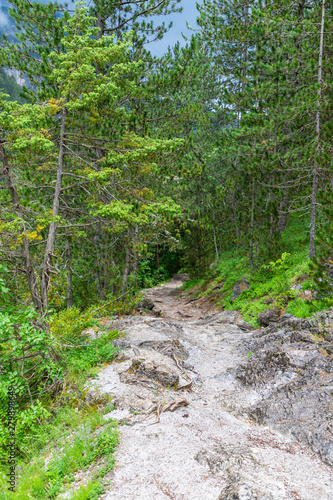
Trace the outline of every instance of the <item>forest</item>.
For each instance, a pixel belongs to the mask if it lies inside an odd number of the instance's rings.
[[[197,25],[191,37],[169,48],[160,58],[150,52],[150,43],[163,39],[167,47],[169,24],[182,8],[181,0],[100,0],[72,5],[11,0],[9,13],[16,26],[16,39],[2,35],[0,47],[0,324],[1,398],[4,402],[9,387],[15,386],[18,412],[17,435],[18,458],[26,465],[46,440],[39,428],[41,423],[54,418],[57,398],[74,379],[112,358],[116,349],[106,339],[96,340],[82,353],[82,331],[97,324],[100,318],[131,313],[142,296],[140,291],[167,281],[176,273],[188,273],[191,279],[183,286],[197,297],[206,296],[222,309],[239,311],[251,325],[258,326],[256,315],[272,306],[302,318],[333,306],[333,164],[332,160],[333,4],[328,0],[205,0],[197,6]],[[39,478],[50,496],[38,495],[38,484],[30,498],[56,498],[61,479]],[[8,441],[5,404],[0,405],[0,447]],[[24,78],[27,86],[19,87],[8,71]],[[243,279],[246,290],[235,295],[234,286]],[[95,482],[90,496],[81,498],[99,498]],[[26,498],[14,495],[0,498]]]

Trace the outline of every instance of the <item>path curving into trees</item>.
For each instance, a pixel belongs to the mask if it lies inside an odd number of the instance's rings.
[[[156,311],[161,311],[160,316],[148,315],[131,316],[111,322],[110,327],[121,330],[126,334],[117,341],[123,349],[115,361],[101,370],[95,390],[112,395],[115,409],[105,416],[120,419],[120,443],[116,453],[116,465],[110,476],[111,485],[102,498],[124,500],[157,500],[172,499],[181,500],[274,499],[333,500],[333,476],[331,467],[307,446],[267,426],[258,425],[250,415],[251,410],[263,397],[263,389],[245,386],[237,377],[237,370],[247,362],[250,341],[258,334],[254,331],[244,331],[237,326],[240,317],[237,312],[227,311],[218,313],[199,301],[190,301],[180,293],[178,279],[146,291],[146,298],[154,302]]]

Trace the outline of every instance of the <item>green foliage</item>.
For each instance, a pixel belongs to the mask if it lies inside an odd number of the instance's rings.
[[[92,308],[82,311],[74,306],[72,307],[61,311],[50,318],[50,329],[56,339],[60,341],[76,343],[81,340],[83,330],[98,325],[98,322],[94,316]]]
[[[20,95],[21,90],[22,92],[21,86],[17,84],[15,79],[14,76],[9,76],[5,73],[4,69],[0,68],[0,91],[10,96],[10,100],[19,102],[21,104],[25,103],[24,102],[24,97],[23,99]]]
[[[103,494],[104,490],[104,489],[99,482],[93,481],[89,481],[87,485],[85,486],[81,486],[79,490],[74,493],[71,498],[73,500],[96,500]]]
[[[301,298],[297,298],[289,304],[286,310],[286,313],[290,313],[297,317],[302,318],[306,318],[310,317],[315,313],[323,310],[328,309],[333,306],[333,297],[326,297],[326,298],[315,300],[305,300]]]
[[[116,353],[119,352],[119,348],[116,348],[111,341],[115,339],[119,336],[119,332],[115,331],[109,331],[101,334],[96,338],[92,340],[83,337],[82,335],[80,341],[85,344],[82,348],[69,350],[63,355],[69,368],[67,379],[74,381],[79,377],[81,372],[91,373],[91,369],[96,366],[110,362]]]
[[[249,289],[243,291],[241,295],[231,304],[228,297],[224,303],[227,309],[235,309],[240,311],[243,315],[245,320],[250,322],[254,326],[258,326],[256,319],[257,314],[272,306],[285,309],[288,302],[294,300],[297,296],[297,291],[289,289],[296,279],[304,274],[309,268],[309,260],[304,258],[304,253],[300,253],[288,256],[288,263],[283,261],[273,268],[271,263],[251,275]]]
[[[263,10],[260,1],[241,3],[237,0],[206,0],[198,9],[199,32],[184,49],[178,44],[156,61],[142,46],[147,37],[160,37],[168,30],[164,23],[156,29],[144,19],[150,14],[163,15],[177,11],[178,0],[97,2],[88,7],[77,3],[73,14],[59,5],[12,0],[12,16],[20,30],[15,44],[3,37],[0,52],[1,65],[26,74],[33,88],[24,91],[30,102],[13,101],[17,92],[13,80],[0,71],[0,84],[8,94],[0,94],[1,155],[3,162],[0,196],[0,258],[9,268],[0,268],[0,313],[2,377],[0,383],[0,447],[6,442],[6,398],[9,386],[16,386],[18,447],[23,466],[19,490],[12,498],[55,498],[71,481],[75,472],[107,457],[106,464],[72,498],[94,500],[104,490],[99,480],[113,465],[112,455],[118,439],[111,424],[99,433],[94,430],[103,424],[94,407],[87,422],[78,409],[82,398],[73,388],[84,394],[86,378],[96,376],[97,367],[111,361],[117,351],[112,342],[120,333],[106,330],[94,337],[81,332],[89,327],[96,333],[99,316],[130,314],[139,299],[138,288],[155,286],[182,267],[194,278],[182,287],[213,299],[225,309],[237,309],[255,327],[257,314],[272,306],[304,318],[332,304],[332,269],[332,168],[332,81],[332,15],[326,18],[324,44],[320,47],[321,2],[291,4],[285,0],[271,0]],[[67,443],[57,458],[52,457],[46,472],[39,456],[50,436],[58,450],[63,434]],[[317,240],[318,256],[311,266],[307,257],[308,226],[313,241],[315,225],[321,225]],[[234,284],[245,276],[250,286],[231,304]],[[319,293],[316,299],[306,300],[300,292],[290,287],[296,283]],[[62,394],[69,408],[54,412]],[[314,56],[324,50],[322,65]],[[26,460],[34,455],[36,460],[27,466]],[[316,180],[321,188],[317,201]]]
[[[17,421],[16,430],[16,441],[20,471],[16,492],[1,493],[0,498],[22,499],[27,497],[37,499],[53,499],[65,488],[69,488],[74,474],[81,469],[85,470],[94,464],[99,464],[100,458],[105,458],[105,465],[98,465],[94,478],[76,492],[77,498],[97,499],[103,490],[102,480],[105,474],[112,469],[114,464],[113,453],[118,442],[118,435],[114,421],[106,424],[101,413],[105,411],[84,405],[84,410],[78,413],[79,393],[72,392],[74,385],[84,392],[84,387],[88,377],[94,376],[97,367],[111,361],[115,353],[120,350],[111,343],[120,333],[113,331],[100,332],[94,339],[89,338],[81,331],[89,326],[97,325],[96,310],[91,309],[81,313],[76,307],[53,315],[51,323],[51,332],[35,327],[36,312],[30,308],[23,310],[3,307],[1,311],[2,329],[5,335],[13,339],[1,344],[3,372],[0,381],[1,398],[0,417],[0,447],[4,457],[8,440],[7,411],[7,394],[9,386],[15,386],[17,399],[16,412]],[[29,342],[30,346],[41,351],[48,357],[50,350],[56,355],[45,358],[45,365],[36,368],[33,363],[25,363],[25,368],[32,371],[33,376],[28,383],[12,359],[22,352],[22,347]],[[55,394],[45,393],[45,387],[57,380],[65,395],[65,399],[58,396],[59,384]],[[3,492],[7,491],[6,478],[0,471],[0,488]],[[52,448],[51,459],[46,470],[42,459],[46,451],[49,455]],[[7,293],[3,278],[0,282],[2,293]],[[30,388],[31,399],[26,396]],[[15,329],[19,323],[19,330],[15,334]],[[113,410],[109,403],[107,411]],[[2,470],[6,474],[6,464]],[[68,406],[62,407],[65,400]],[[122,308],[120,302],[117,307]]]
[[[142,288],[149,288],[157,285],[166,281],[170,278],[170,274],[162,263],[157,270],[155,260],[150,259],[148,260],[144,260],[139,262],[139,268],[137,274],[137,279],[138,285]]]
[[[172,233],[172,223],[182,215],[179,205],[171,196],[157,192],[158,180],[165,175],[163,168],[187,147],[182,137],[166,137],[155,129],[152,134],[132,124],[134,115],[145,120],[156,94],[153,75],[148,72],[145,82],[140,83],[145,69],[143,60],[132,57],[131,46],[136,34],[132,31],[117,38],[100,33],[96,17],[90,16],[84,3],[77,4],[73,15],[56,16],[57,6],[23,6],[14,2],[23,19],[13,14],[22,29],[17,47],[7,42],[1,54],[4,64],[16,65],[27,74],[36,87],[32,102],[23,106],[11,102],[3,95],[1,101],[0,127],[7,139],[3,144],[7,185],[11,185],[11,191],[1,191],[3,217],[0,227],[4,242],[0,254],[5,258],[14,249],[24,246],[29,264],[19,280],[9,280],[11,293],[15,294],[18,281],[20,295],[26,304],[33,302],[36,309],[47,309],[48,305],[57,312],[66,306],[65,298],[71,296],[67,304],[87,308],[98,300],[107,300],[111,289],[114,297],[134,282],[139,261],[149,258],[148,246],[178,244]],[[128,274],[123,256],[127,252],[134,261]],[[39,33],[39,25],[53,26],[52,33]],[[160,14],[170,3],[166,0],[156,9]],[[26,46],[34,47],[38,56],[27,54]],[[59,165],[62,175],[56,175],[55,162]],[[38,268],[42,268],[42,280],[38,279]],[[64,227],[64,238],[57,237]]]
[[[95,306],[91,306],[89,309],[95,317],[99,317],[102,315],[126,315],[131,313],[136,305],[140,299],[140,293],[135,285],[134,287],[128,289],[124,294],[122,293],[117,296],[110,294],[104,302]]]
[[[274,262],[275,261],[270,261],[269,264],[265,265],[262,266],[262,269],[267,269],[272,271],[277,270],[287,270],[288,268],[288,257],[290,257],[290,253],[284,252],[283,251],[281,258]]]
[[[36,312],[31,308],[20,309],[10,308],[0,310],[0,321],[3,340],[0,345],[2,372],[0,383],[0,418],[1,422],[0,433],[0,447],[3,448],[8,440],[7,411],[7,395],[10,387],[14,387],[17,404],[16,413],[18,420],[16,430],[19,452],[23,453],[29,437],[28,432],[35,433],[43,420],[49,416],[49,412],[39,399],[52,390],[57,381],[63,379],[63,365],[59,357],[56,353],[56,342],[53,336],[41,325],[36,322]]]
[[[192,279],[183,285],[183,289],[193,289],[195,296],[203,296],[212,297],[217,304],[227,310],[239,310],[246,321],[255,327],[259,326],[256,320],[257,314],[271,307],[276,307],[286,312],[290,312],[301,317],[309,317],[315,312],[332,306],[332,301],[331,297],[320,299],[304,299],[299,297],[300,291],[290,287],[296,283],[301,283],[303,290],[316,290],[316,286],[311,273],[311,263],[306,253],[306,248],[302,236],[302,228],[297,222],[285,232],[283,245],[286,250],[280,258],[263,265],[258,270],[251,270],[247,257],[237,250],[227,251],[222,254],[221,259],[212,269],[204,279]],[[249,283],[249,288],[243,290],[240,296],[231,303],[234,284],[245,276]]]
[[[44,441],[44,445],[40,447],[39,454],[30,463],[20,462],[21,472],[19,476],[15,493],[6,492],[5,477],[0,477],[1,490],[0,499],[11,499],[20,500],[28,497],[34,499],[54,499],[60,493],[69,489],[73,480],[73,475],[79,471],[89,471],[89,467],[93,465],[97,468],[93,478],[91,473],[87,486],[81,486],[70,498],[90,500],[96,500],[104,490],[101,481],[105,474],[113,468],[114,464],[113,454],[118,443],[117,423],[113,421],[105,422],[101,413],[94,411],[87,413],[78,413],[65,407],[58,410],[54,421],[41,430],[39,437]],[[105,459],[106,465],[100,463],[101,459]],[[47,459],[47,468],[43,463]]]
[[[15,368],[13,362],[11,369],[7,367],[7,358],[12,355],[12,351],[3,357],[3,372],[0,383],[1,396],[0,417],[2,423],[0,433],[0,444],[1,448],[5,447],[8,440],[7,411],[7,393],[10,386],[15,387],[17,400],[16,414],[17,418],[16,436],[18,451],[25,455],[31,443],[40,433],[40,426],[50,415],[47,404],[51,395],[53,386],[58,391],[60,387],[73,382],[77,382],[92,374],[96,366],[110,362],[115,354],[119,349],[114,346],[112,341],[119,336],[119,332],[111,331],[99,334],[95,339],[90,339],[83,335],[79,336],[76,329],[78,324],[74,325],[73,334],[71,338],[71,325],[65,325],[63,316],[58,324],[64,324],[68,337],[74,342],[69,345],[63,344],[64,338],[59,345],[58,340],[43,332],[36,337],[29,329],[29,335],[30,343],[35,342],[36,348],[40,350],[40,344],[36,341],[41,342],[47,354],[45,361],[36,368],[34,362],[25,364],[25,369],[34,375],[28,380],[22,376],[21,370]],[[48,357],[51,346],[57,353],[56,357]],[[19,352],[23,351],[20,343],[18,345]]]
[[[0,286],[3,305],[0,311],[1,338],[0,349],[1,353],[0,404],[0,446],[3,451],[8,440],[7,409],[7,396],[9,387],[15,387],[17,424],[16,429],[17,447],[20,454],[25,455],[32,441],[40,435],[41,424],[50,416],[47,402],[53,399],[61,388],[71,381],[81,379],[90,374],[97,365],[109,362],[117,351],[112,342],[120,333],[111,331],[99,334],[95,339],[90,339],[82,331],[88,327],[99,325],[96,316],[96,307],[83,312],[76,308],[72,308],[54,315],[51,319],[51,330],[41,323],[36,312],[31,308],[21,308],[8,305],[7,289],[4,284],[4,279],[0,277]],[[113,311],[124,310],[130,305],[119,303],[113,304]],[[6,268],[2,267],[3,274]]]

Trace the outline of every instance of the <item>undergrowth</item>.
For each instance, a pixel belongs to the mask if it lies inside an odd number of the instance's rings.
[[[3,307],[0,311],[0,320],[3,336],[9,340],[1,343],[0,416],[0,499],[55,499],[59,493],[67,490],[74,479],[75,474],[88,469],[93,469],[87,482],[77,487],[71,498],[86,500],[95,500],[103,493],[103,477],[114,467],[113,453],[118,442],[117,422],[106,422],[102,416],[113,408],[108,398],[90,403],[85,402],[87,383],[96,377],[100,366],[110,362],[119,349],[112,343],[121,333],[112,330],[106,325],[107,318],[98,319],[98,315],[120,314],[131,311],[139,296],[133,294],[124,301],[103,304],[83,311],[75,307],[52,315],[50,322],[50,330],[46,332],[40,325],[33,310],[27,308],[20,310]],[[8,477],[9,467],[7,462],[9,435],[7,404],[9,387],[15,387],[16,405],[16,492],[8,491]],[[16,355],[29,345],[29,353],[36,352],[37,362],[35,357],[15,361]],[[45,461],[48,455],[50,457],[46,468]],[[31,373],[32,377],[26,377],[24,373]]]
[[[92,409],[79,412],[74,408],[66,406],[59,409],[53,422],[43,426],[40,436],[49,435],[48,444],[42,447],[28,462],[20,461],[17,468],[18,473],[17,484],[15,492],[8,491],[6,474],[0,474],[0,500],[47,499],[55,499],[59,494],[68,490],[75,479],[75,475],[84,471],[89,480],[77,488],[72,499],[89,500],[97,499],[104,491],[103,478],[114,466],[113,454],[118,443],[117,421],[105,421],[101,412]],[[89,472],[90,468],[95,470]]]
[[[301,235],[300,227],[296,223],[288,228],[283,235],[283,240],[280,245],[280,252],[277,257],[258,263],[257,268],[251,269],[248,258],[240,249],[225,251],[221,256],[220,260],[205,277],[192,279],[183,285],[183,290],[190,290],[195,297],[203,296],[212,299],[216,305],[226,310],[238,310],[246,321],[255,327],[259,326],[256,318],[259,313],[271,307],[278,308],[285,313],[290,313],[303,318],[309,317],[316,312],[333,306],[333,296],[320,297],[317,293],[317,287],[313,279],[313,274],[308,256],[308,250]],[[243,290],[239,297],[232,301],[233,290],[236,283],[245,277],[249,284],[249,288]],[[297,284],[302,286],[302,289],[294,289]]]

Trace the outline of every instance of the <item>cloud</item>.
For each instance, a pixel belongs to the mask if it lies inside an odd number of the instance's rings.
[[[8,26],[10,24],[9,19],[9,15],[4,12],[0,10],[0,25],[1,27]]]

